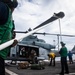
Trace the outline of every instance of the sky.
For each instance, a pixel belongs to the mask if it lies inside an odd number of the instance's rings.
[[[13,18],[15,22],[15,30],[23,31],[27,31],[30,27],[32,29],[34,28],[46,20],[52,16],[53,16],[54,13],[57,13],[61,11],[65,13],[65,14],[64,18],[60,19],[61,30],[61,34],[70,35],[75,35],[75,0],[18,0],[18,4],[19,3],[17,8],[15,10],[13,14]],[[59,20],[57,20],[52,22],[46,25],[48,26],[44,28],[38,31],[38,32],[42,32],[54,34],[60,34],[59,24]],[[57,37],[58,36],[50,35],[38,35],[37,34],[38,38],[43,39],[47,42],[46,43],[52,44],[55,45],[53,44],[57,45],[58,42]],[[69,51],[70,50],[71,50],[75,44],[75,37],[72,37],[62,36],[62,40],[65,44],[66,42],[66,45]],[[21,36],[23,34],[17,34],[17,37]],[[53,41],[54,39],[55,41],[55,42]],[[60,40],[61,42],[61,39]]]

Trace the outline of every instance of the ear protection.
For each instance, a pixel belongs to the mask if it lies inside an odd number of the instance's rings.
[[[18,4],[17,0],[0,0],[0,1],[5,3],[10,7],[8,8],[13,8],[11,7],[16,8]]]

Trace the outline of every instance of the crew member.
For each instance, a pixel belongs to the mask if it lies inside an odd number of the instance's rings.
[[[13,33],[12,32],[13,28],[13,24],[12,21],[13,23],[12,17],[12,13],[17,6],[18,4],[17,0],[0,0],[0,44],[2,44],[14,38],[11,37],[13,37]],[[12,46],[15,46],[17,44],[17,40],[14,40],[14,42],[11,46],[6,48],[0,51],[0,75],[5,75],[5,65],[4,61],[6,58],[8,54],[11,47]]]
[[[68,54],[69,62],[71,64],[73,64],[73,57],[72,59],[73,54],[70,50]]]
[[[31,56],[32,64],[37,64],[38,60],[37,62],[37,55],[35,50],[31,50]]]
[[[61,57],[61,70],[60,75],[64,75],[64,70],[67,75],[69,72],[67,61],[67,56],[68,52],[66,47],[65,44],[66,43],[60,42],[61,46],[61,48],[59,52]]]
[[[56,57],[55,53],[51,52],[48,54],[48,56],[50,60],[49,66],[53,65],[54,67],[55,65],[55,57]]]

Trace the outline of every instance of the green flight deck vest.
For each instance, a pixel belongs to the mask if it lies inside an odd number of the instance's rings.
[[[3,25],[0,25],[0,46],[3,42],[4,43],[12,39],[12,30],[13,26],[12,21],[12,14],[10,8],[9,9],[9,14],[7,22]],[[7,56],[9,52],[10,48],[11,47],[8,47],[0,51],[0,57],[3,57],[1,58],[6,59]]]

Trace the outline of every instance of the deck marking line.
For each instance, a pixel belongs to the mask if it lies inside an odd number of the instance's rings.
[[[75,75],[75,73],[70,73],[68,74],[63,74],[66,75]],[[58,75],[60,74],[55,74]]]
[[[19,75],[15,73],[5,68],[5,72],[6,72],[11,75]]]

